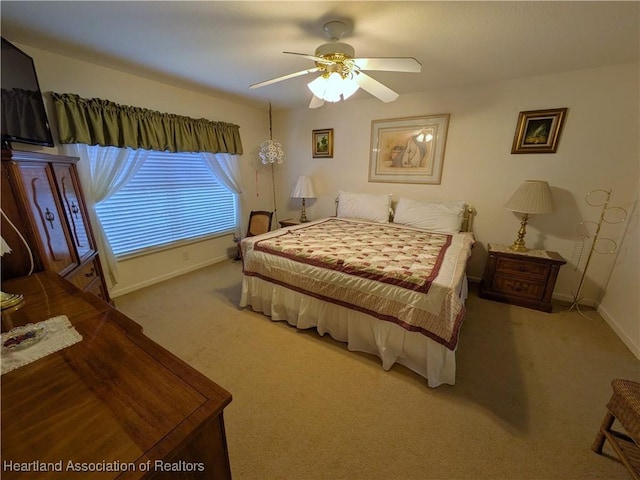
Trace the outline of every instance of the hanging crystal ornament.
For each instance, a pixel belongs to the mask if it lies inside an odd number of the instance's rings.
[[[270,139],[270,140],[264,142],[260,145],[260,149],[259,156],[263,164],[282,164],[284,159],[284,152],[281,145],[276,141]]]
[[[282,164],[285,157],[284,151],[281,144],[277,140],[273,140],[272,133],[272,127],[271,104],[269,104],[269,117],[270,139],[262,143],[261,142],[259,156],[263,164]]]

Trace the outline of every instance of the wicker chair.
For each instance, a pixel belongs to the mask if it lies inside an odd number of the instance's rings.
[[[592,447],[596,453],[601,454],[605,440],[608,440],[622,462],[629,471],[634,480],[640,480],[640,383],[628,380],[616,379],[612,381],[613,393],[607,405],[607,412]],[[611,429],[615,420],[623,427],[626,433]]]
[[[267,211],[251,211],[249,218],[246,237],[250,237],[265,233],[270,231],[273,217],[273,212]],[[235,239],[237,246],[237,253],[236,260],[240,260],[242,254],[240,246],[240,239]]]

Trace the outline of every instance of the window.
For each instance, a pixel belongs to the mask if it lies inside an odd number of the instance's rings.
[[[120,256],[143,252],[153,249],[174,245],[179,242],[192,240],[214,235],[233,233],[236,220],[236,206],[234,195],[217,181],[202,156],[196,153],[174,153],[153,151],[142,166],[129,182],[114,195],[96,205],[96,210],[115,255]]]

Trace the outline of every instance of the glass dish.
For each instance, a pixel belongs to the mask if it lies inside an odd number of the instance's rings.
[[[2,350],[21,350],[32,346],[42,340],[46,334],[46,329],[44,325],[30,324],[21,327],[17,327],[2,335]]]

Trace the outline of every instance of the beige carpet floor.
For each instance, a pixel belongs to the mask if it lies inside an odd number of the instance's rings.
[[[116,307],[142,325],[146,334],[233,394],[233,400],[224,413],[232,473],[235,480],[304,479],[626,479],[630,476],[618,460],[594,453],[589,449],[604,416],[613,377],[640,380],[640,363],[594,310],[585,310],[587,318],[558,304],[551,314],[480,299],[472,286],[457,354],[457,384],[430,389],[423,378],[400,365],[384,372],[377,357],[348,351],[345,345],[313,331],[300,331],[283,322],[275,322],[249,309],[239,309],[241,265],[231,260],[116,298]],[[607,444],[604,453],[614,454]]]

